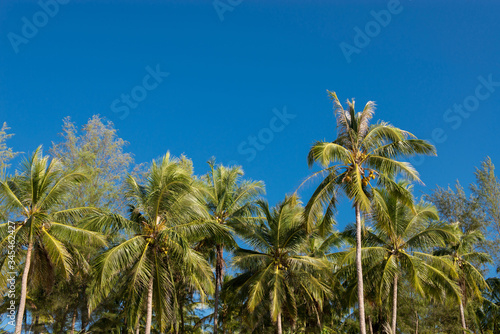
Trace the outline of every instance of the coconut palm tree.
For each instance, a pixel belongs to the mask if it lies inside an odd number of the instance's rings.
[[[58,209],[85,176],[77,171],[65,172],[59,160],[55,159],[50,160],[48,156],[44,156],[40,146],[29,159],[24,160],[18,175],[10,179],[0,181],[0,201],[11,214],[11,222],[7,222],[0,225],[0,229],[2,238],[0,243],[2,252],[0,256],[1,274],[0,278],[2,287],[6,287],[7,272],[12,271],[10,265],[14,262],[24,261],[19,305],[15,330],[15,334],[21,334],[22,325],[28,292],[28,279],[31,278],[31,285],[38,283],[47,285],[51,284],[56,273],[67,279],[72,275],[74,260],[68,248],[69,246],[106,245],[105,239],[98,233],[74,226],[82,216],[95,210],[85,207]],[[16,254],[15,258],[8,254]]]
[[[253,312],[258,306],[266,305],[270,313],[272,320],[276,325],[277,334],[282,334],[282,317],[285,310],[293,320],[297,315],[296,295],[301,294],[310,296],[317,301],[323,300],[331,289],[314,275],[315,269],[328,268],[323,260],[305,255],[301,251],[308,238],[303,219],[303,208],[296,197],[288,197],[282,202],[277,204],[275,208],[270,209],[267,202],[260,200],[259,205],[266,219],[260,225],[254,228],[250,234],[244,236],[244,240],[256,250],[249,250],[238,248],[235,252],[233,264],[244,272],[228,283],[228,289],[236,288],[239,295],[245,302],[249,311]]]
[[[300,309],[304,311],[304,322],[306,326],[306,333],[311,328],[313,332],[327,327],[326,316],[330,315],[329,319],[332,320],[338,314],[340,314],[343,307],[342,296],[344,291],[336,275],[332,275],[332,272],[336,272],[339,268],[335,258],[330,257],[331,252],[335,249],[344,246],[343,236],[339,232],[333,231],[329,231],[328,236],[322,237],[318,226],[314,226],[313,233],[310,233],[306,242],[305,242],[301,253],[310,257],[324,260],[327,264],[329,268],[322,268],[312,269],[315,277],[329,287],[329,291],[324,295],[324,299],[317,300],[312,296],[307,293],[307,290],[299,290],[297,295],[301,305]],[[330,320],[330,326],[329,330],[333,331],[334,327]],[[321,219],[317,221],[323,222]]]
[[[324,219],[329,219],[333,214],[339,191],[341,189],[354,204],[356,220],[356,254],[359,319],[361,333],[366,334],[366,330],[363,291],[363,277],[361,259],[361,250],[362,212],[370,212],[370,180],[377,178],[378,185],[402,196],[408,195],[404,188],[397,184],[393,179],[399,174],[412,181],[419,181],[418,173],[409,163],[398,161],[400,157],[418,154],[435,154],[435,148],[426,141],[417,139],[413,134],[395,127],[385,122],[370,125],[375,109],[375,103],[370,101],[366,104],[362,112],[355,113],[354,101],[347,101],[348,110],[344,110],[335,93],[328,92],[333,102],[337,126],[337,138],[331,142],[316,142],[312,147],[308,156],[308,163],[310,167],[316,162],[325,168],[313,175],[308,179],[320,175],[326,175],[315,191],[306,207],[306,216],[308,221],[320,210],[325,209]]]
[[[454,293],[454,284],[446,275],[426,261],[430,256],[421,252],[430,249],[445,246],[447,241],[454,238],[454,231],[450,226],[437,222],[439,218],[437,210],[432,204],[422,201],[414,205],[406,202],[384,189],[374,188],[372,192],[372,210],[370,217],[374,227],[373,231],[366,229],[363,236],[363,257],[366,258],[367,266],[365,277],[370,277],[369,281],[376,292],[377,301],[380,305],[383,297],[392,295],[392,311],[391,332],[395,334],[396,330],[398,303],[398,280],[407,278],[410,284],[417,292],[424,294],[429,291],[435,291],[437,284],[450,289]],[[352,240],[355,235],[355,230],[352,226],[348,231]],[[411,186],[401,183],[409,191],[413,190]],[[355,255],[350,252],[351,259]],[[439,261],[435,257],[433,261]]]
[[[494,333],[500,332],[500,278],[492,277],[487,279],[487,281],[489,288],[484,291],[483,294],[484,299],[482,309],[483,317],[481,325],[484,329],[490,330]]]
[[[225,167],[221,165],[216,166],[214,159],[208,162],[210,168],[209,172],[202,177],[202,182],[200,185],[203,195],[205,205],[210,217],[209,219],[214,223],[223,225],[228,227],[228,232],[223,239],[211,240],[207,239],[202,242],[205,244],[215,245],[215,282],[214,311],[213,315],[214,321],[213,334],[218,333],[218,324],[219,294],[222,284],[224,261],[223,254],[224,248],[231,249],[236,245],[233,236],[236,232],[244,233],[246,225],[250,222],[255,221],[254,216],[256,209],[256,203],[257,197],[264,192],[264,184],[261,182],[242,180],[243,175],[243,170],[239,166],[229,167]]]
[[[435,255],[447,258],[453,263],[458,274],[457,282],[459,286],[460,290],[459,306],[461,322],[464,334],[467,332],[467,326],[465,314],[468,299],[476,297],[481,300],[483,291],[489,287],[481,272],[477,267],[478,266],[492,262],[490,255],[476,250],[476,246],[480,243],[484,241],[484,236],[480,230],[472,230],[465,232],[461,231],[458,224],[455,224],[455,227],[458,239],[449,243],[446,247],[441,247],[434,252]]]
[[[219,236],[226,233],[225,229],[209,220],[195,194],[196,190],[193,183],[191,162],[185,158],[178,159],[171,157],[168,152],[161,160],[152,163],[144,184],[140,184],[134,177],[130,176],[126,180],[127,189],[126,194],[130,207],[130,219],[111,213],[97,215],[88,220],[87,227],[94,229],[100,228],[106,230],[119,229],[129,237],[97,257],[94,265],[95,275],[94,291],[90,299],[90,310],[94,309],[102,299],[110,294],[119,281],[126,281],[127,291],[125,297],[129,309],[127,323],[133,329],[145,310],[145,333],[150,334],[152,326],[153,309],[158,327],[163,332],[169,322],[176,326],[177,319],[173,319],[177,311],[171,309],[175,302],[175,274],[181,274],[195,287],[202,298],[208,293],[213,292],[212,275],[210,266],[200,254],[191,248],[195,242],[208,235]],[[179,268],[184,269],[182,273],[178,273]]]

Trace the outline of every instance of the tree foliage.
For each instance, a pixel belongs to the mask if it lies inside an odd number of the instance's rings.
[[[13,149],[7,146],[6,141],[11,138],[14,134],[6,133],[10,129],[5,121],[0,129],[0,174],[5,173],[6,169],[10,167],[9,161],[15,157],[15,156],[20,153],[13,151]]]
[[[386,122],[373,122],[374,103],[369,101],[361,112],[355,112],[353,100],[345,110],[332,92],[338,135],[333,142],[316,142],[309,151],[308,164],[319,163],[324,168],[310,178],[323,177],[304,207],[297,192],[272,206],[264,197],[264,183],[248,179],[240,166],[227,167],[210,159],[208,174],[196,176],[191,159],[166,154],[146,165],[136,166],[112,123],[94,115],[80,130],[69,118],[64,120],[62,140],[52,145],[51,157],[43,155],[41,147],[24,159],[15,173],[0,176],[0,292],[0,313],[6,321],[12,293],[19,312],[16,333],[31,331],[35,333],[239,333],[360,333],[365,326],[368,333],[462,333],[466,331],[496,334],[500,329],[500,285],[496,270],[500,256],[500,185],[489,157],[475,170],[476,181],[465,189],[457,182],[456,187],[438,187],[420,199],[414,197],[412,182],[419,182],[418,171],[401,159],[412,154],[434,154],[433,146]],[[338,229],[334,217],[342,194],[353,202],[356,222]],[[4,143],[11,137],[5,124],[0,131],[0,163],[4,170],[16,153]],[[7,282],[12,269],[20,274],[12,287]],[[367,309],[364,317],[360,305]]]
[[[120,193],[126,176],[133,162],[133,155],[124,151],[128,143],[119,137],[113,123],[102,118],[95,114],[79,131],[76,124],[68,117],[63,120],[62,142],[53,142],[50,154],[59,159],[68,170],[78,168],[87,174],[87,180],[81,184],[76,191],[75,196],[69,199],[79,206],[93,206],[121,212],[125,209],[124,200]]]

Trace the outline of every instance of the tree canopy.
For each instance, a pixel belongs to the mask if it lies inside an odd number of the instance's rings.
[[[303,182],[317,182],[311,197],[301,200],[302,187],[273,205],[266,200],[264,183],[244,174],[242,166],[227,166],[209,159],[207,174],[196,175],[192,160],[185,156],[176,157],[168,152],[153,161],[137,165],[113,124],[96,114],[81,129],[68,118],[64,118],[62,136],[54,142],[47,156],[40,146],[24,158],[15,170],[10,165],[17,152],[6,144],[11,135],[5,122],[0,131],[0,265],[1,315],[6,333],[240,333],[467,333],[497,333],[500,328],[500,286],[497,269],[500,265],[500,184],[491,158],[480,162],[474,174],[475,182],[464,188],[459,181],[453,186],[441,185],[418,198],[413,186],[421,180],[416,169],[404,160],[414,154],[435,154],[434,146],[385,121],[374,121],[375,104],[369,101],[360,112],[355,112],[354,101],[348,101],[346,110],[332,91],[331,96],[337,123],[337,137],[332,141],[315,141],[303,162],[323,167]],[[353,208],[353,222],[335,222],[342,196],[350,201]]]

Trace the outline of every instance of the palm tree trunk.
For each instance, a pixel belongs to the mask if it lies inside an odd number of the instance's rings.
[[[15,334],[21,334],[23,320],[26,302],[27,292],[27,285],[29,269],[30,269],[31,257],[33,246],[33,242],[34,241],[30,240],[27,251],[25,265],[22,278],[22,283],[20,301],[15,330]]]
[[[34,334],[38,334],[40,333],[39,326],[39,317],[38,314],[35,318]]]
[[[462,300],[461,299],[459,304],[461,320],[463,331],[463,333],[466,334],[467,330],[466,322],[465,319],[464,308]]]
[[[277,334],[282,334],[282,330],[281,317],[281,312],[279,312],[277,318]]]
[[[358,284],[357,285],[358,298],[359,310],[359,314],[360,334],[366,334],[365,312],[364,299],[363,274],[362,270],[361,251],[361,236],[362,232],[361,219],[361,215],[360,211],[359,204],[355,204],[356,222],[356,267]]]
[[[77,309],[75,309],[73,314],[72,321],[71,330],[71,334],[74,334],[75,330],[76,321],[77,315]]]
[[[140,322],[138,321],[135,328],[135,334],[140,334]]]
[[[140,322],[141,318],[140,320],[141,314],[139,310],[138,312],[136,321],[135,330],[134,329],[135,334],[140,334],[139,329],[140,331]]]
[[[145,334],[150,334],[151,330],[152,320],[152,314],[153,294],[153,275],[150,280],[148,288],[147,305],[147,314],[146,321]]]
[[[221,327],[222,333],[222,334],[226,334],[227,333],[227,329],[226,322],[224,321],[222,323],[222,329]],[[222,319],[225,319],[226,312],[225,314],[225,312],[222,314],[220,315],[224,318]]]
[[[185,330],[184,309],[184,296],[181,294],[179,297],[179,301],[180,319],[180,332],[181,334],[185,334]]]
[[[178,285],[175,283],[178,282],[174,279],[174,275],[170,269],[170,274],[171,282],[173,282],[173,291],[175,291],[176,292],[172,294],[173,298],[173,307],[174,311],[173,314],[172,321],[174,332],[174,334],[178,334],[179,332],[179,326],[177,318],[178,313],[177,310],[179,309],[178,298]]]
[[[373,334],[373,328],[372,319],[370,315],[368,316],[368,320],[369,330],[370,334]]]
[[[54,324],[53,323],[54,332],[61,333],[63,332],[66,325],[66,322],[68,314],[69,305],[66,305],[63,312],[61,314],[60,312],[55,315]]]
[[[214,299],[214,328],[213,333],[216,334],[218,333],[218,317],[219,297],[220,292],[219,288],[221,287],[222,275],[223,249],[221,245],[217,245],[216,248],[216,281]]]
[[[419,324],[418,312],[416,310],[415,313],[416,322],[415,320],[416,323],[415,326],[415,334],[418,334]]]
[[[83,306],[80,310],[81,314],[80,319],[81,317],[81,330],[85,330],[87,328],[89,317],[88,309],[87,309],[84,307]]]
[[[396,334],[397,327],[396,329],[397,319],[397,307],[398,287],[398,275],[396,274],[394,278],[393,287],[393,301],[392,320],[392,333],[395,334]]]

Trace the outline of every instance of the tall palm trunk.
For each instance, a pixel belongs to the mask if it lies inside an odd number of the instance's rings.
[[[150,334],[151,330],[152,320],[152,314],[153,294],[153,276],[152,276],[149,283],[148,287],[147,306],[147,314],[146,321],[145,334]]]
[[[38,314],[35,318],[34,334],[38,334],[40,333],[39,326],[39,317]]]
[[[71,328],[71,334],[74,334],[75,330],[76,321],[77,315],[77,309],[75,309],[73,314]]]
[[[185,334],[185,329],[184,310],[184,298],[185,298],[184,294],[181,294],[178,299],[179,300],[178,305],[179,303],[180,319],[180,332],[181,334]]]
[[[22,278],[21,292],[20,301],[17,318],[15,330],[15,334],[21,334],[23,320],[26,302],[28,277],[30,267],[32,250],[33,248],[33,242],[30,235],[30,243],[29,241],[26,257],[25,265]]]
[[[135,334],[140,334],[140,322],[141,314],[139,310],[138,312],[136,322],[135,328],[134,331]]]
[[[177,318],[178,313],[177,311],[179,308],[178,299],[178,294],[177,292],[173,294],[172,293],[173,301],[173,308],[174,310],[172,320],[171,318],[173,325],[174,333],[177,334],[179,333],[179,324]],[[179,288],[177,284],[177,279],[174,279],[174,276],[172,271],[170,269],[170,278],[173,285],[173,291],[178,291]]]
[[[220,290],[222,279],[222,269],[223,253],[223,249],[221,245],[217,245],[216,248],[216,281],[214,299],[214,328],[213,333],[216,334],[218,333],[218,316],[219,298]]]
[[[55,317],[53,326],[54,332],[58,333],[62,333],[64,330],[66,325],[66,321],[68,316],[69,311],[69,305],[66,305],[63,312],[61,313],[57,313]]]
[[[396,334],[397,327],[396,329],[397,319],[397,307],[398,287],[398,275],[396,274],[394,278],[393,287],[393,301],[392,320],[392,333],[395,334]]]
[[[419,322],[418,313],[419,312],[415,311],[416,324],[415,325],[415,334],[418,334],[419,326]]]
[[[360,211],[359,204],[355,204],[356,222],[356,267],[358,284],[357,285],[358,298],[359,310],[359,314],[360,334],[366,334],[365,312],[364,299],[363,274],[362,270],[361,251],[362,243],[361,245],[362,229],[361,215]]]
[[[467,332],[467,328],[465,316],[464,307],[464,302],[466,298],[466,295],[465,278],[462,277],[459,282],[459,284],[461,291],[461,297],[459,305],[461,320],[463,331],[464,334]]]
[[[279,312],[277,318],[277,334],[282,334],[282,330],[281,317],[281,312]]]
[[[135,327],[135,334],[140,334],[140,322],[138,321]]]
[[[81,328],[82,330],[86,329],[89,321],[89,315],[88,310],[84,307],[82,307],[81,310]]]
[[[463,302],[461,299],[459,304],[461,320],[463,331],[463,333],[466,334],[467,330],[467,328],[465,318]]]

